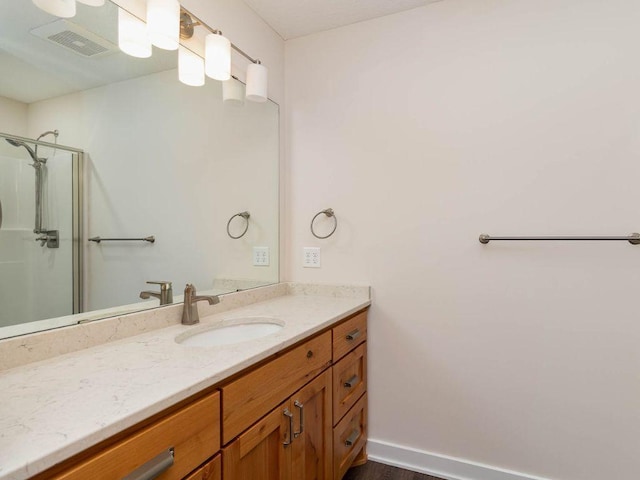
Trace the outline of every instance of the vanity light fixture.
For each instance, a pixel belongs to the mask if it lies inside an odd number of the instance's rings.
[[[230,79],[231,57],[231,42],[218,31],[214,31],[206,36],[205,41],[205,71],[207,76],[213,79],[221,81],[225,81]]]
[[[203,59],[198,55],[187,48],[181,45],[178,52],[178,72],[179,80],[183,83],[190,86],[201,86],[205,84],[205,64]]]
[[[232,76],[229,80],[222,82],[223,101],[226,102],[236,104],[244,104],[245,94],[244,90],[244,86],[236,77]]]
[[[148,34],[152,44],[159,48],[167,50],[177,50],[179,45],[180,21],[180,3],[176,0],[147,0],[147,26]]]
[[[75,0],[33,0],[34,4],[41,9],[46,12],[57,17],[68,18],[75,16],[76,12],[76,4]]]
[[[76,0],[79,2],[89,6],[100,7],[98,6],[103,6],[105,2],[105,0]]]
[[[202,26],[211,33],[205,37],[205,74],[212,78],[223,81],[223,100],[231,100],[232,95],[238,95],[231,93],[237,84],[242,88],[241,83],[236,79],[232,83],[231,70],[231,48],[251,62],[247,70],[247,76],[246,99],[251,101],[262,102],[266,101],[268,97],[268,70],[258,59],[254,59],[223,36],[219,30],[212,28],[183,7],[181,8],[180,25],[181,38],[189,39],[193,36],[194,26]]]
[[[260,60],[257,60],[248,66],[247,70],[246,95],[246,99],[255,102],[264,102],[267,100],[268,84],[268,71],[266,67],[261,64]]]
[[[118,8],[118,45],[121,50],[128,55],[139,58],[149,58],[152,54],[152,44],[148,37],[147,32],[146,23],[121,8]]]

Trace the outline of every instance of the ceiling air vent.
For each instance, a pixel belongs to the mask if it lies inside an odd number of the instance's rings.
[[[95,58],[118,52],[117,46],[103,38],[78,25],[63,19],[48,24],[31,30],[30,33],[64,48],[84,57]]]

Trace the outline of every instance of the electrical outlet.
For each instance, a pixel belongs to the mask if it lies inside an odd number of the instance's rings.
[[[253,247],[253,266],[269,266],[270,262],[269,255],[269,247]]]
[[[312,268],[320,268],[321,264],[321,256],[319,247],[303,247],[303,267]]]

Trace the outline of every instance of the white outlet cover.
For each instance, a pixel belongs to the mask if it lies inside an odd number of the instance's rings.
[[[270,262],[269,247],[256,246],[258,247],[253,247],[253,266],[269,266]]]
[[[318,247],[303,247],[303,267],[308,268],[321,268],[321,249]]]

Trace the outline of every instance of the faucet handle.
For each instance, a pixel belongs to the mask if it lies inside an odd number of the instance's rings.
[[[172,287],[172,282],[168,281],[146,281],[147,284],[151,284],[160,285],[161,290],[171,289]]]

